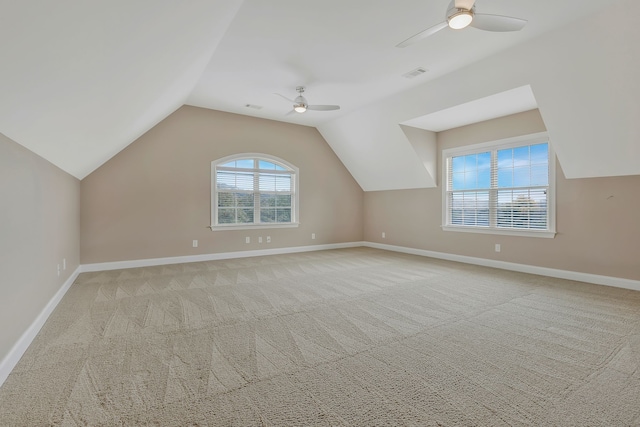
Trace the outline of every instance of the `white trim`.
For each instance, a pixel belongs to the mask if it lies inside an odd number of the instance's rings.
[[[132,268],[184,263],[210,261],[262,256],[296,253],[324,250],[360,247],[365,246],[365,242],[348,242],[343,243],[290,247],[268,249],[218,253],[187,256],[135,260],[110,262],[90,264],[85,264],[81,266],[81,272],[91,272]]]
[[[372,242],[364,242],[364,246],[374,248],[428,257],[496,268],[551,277],[621,288],[640,291],[640,280],[636,280],[571,271],[516,263],[459,255],[432,251]]]
[[[513,148],[519,146],[523,143],[530,143],[530,145],[538,143],[548,142],[549,138],[548,132],[540,132],[536,133],[523,135],[496,140],[444,149],[449,154],[458,154],[462,153],[469,154],[478,153],[500,146],[500,148]]]
[[[535,133],[469,145],[449,148],[442,150],[441,156],[442,174],[442,189],[441,193],[442,201],[441,227],[443,231],[503,235],[509,235],[529,237],[555,238],[556,232],[556,200],[555,196],[556,178],[556,155],[547,132]],[[480,153],[488,150],[492,151],[492,171],[495,158],[495,152],[499,149],[520,147],[524,143],[531,145],[541,143],[548,143],[549,165],[549,180],[547,188],[547,230],[521,229],[502,229],[497,227],[494,222],[495,211],[490,212],[491,227],[459,226],[450,224],[450,212],[448,204],[448,182],[449,159],[456,155]],[[491,192],[500,189],[493,187],[493,177],[492,186],[488,190],[491,198]],[[494,205],[490,204],[490,209],[494,209]]]
[[[256,228],[284,228],[288,227],[293,228],[298,226],[300,214],[299,209],[299,168],[285,160],[268,154],[260,153],[238,153],[215,160],[211,161],[211,176],[210,180],[211,186],[211,203],[210,210],[211,218],[209,227],[212,231],[225,230],[242,230],[249,226]],[[253,160],[255,166],[258,159],[258,165],[253,169],[224,167],[223,170],[249,172],[254,175],[254,187],[253,191],[240,191],[243,192],[258,194],[257,189],[260,170],[269,173],[286,174],[290,176],[292,180],[292,190],[290,193],[292,197],[291,206],[291,223],[266,223],[256,222],[249,224],[218,224],[217,219],[218,208],[217,171],[218,166],[234,160],[244,160],[249,159]],[[264,160],[275,164],[285,169],[284,171],[275,170],[275,171],[259,169],[259,160]],[[254,198],[254,221],[259,220],[260,204]],[[274,224],[279,224],[281,227],[275,227]]]
[[[2,385],[21,358],[51,314],[62,299],[65,294],[74,282],[82,270],[80,265],[69,277],[46,305],[40,313],[18,340],[0,363],[0,386]]]
[[[469,226],[457,226],[445,225],[441,227],[443,231],[448,231],[472,233],[515,236],[545,238],[554,238],[557,232],[542,230],[541,231],[535,230],[523,230],[504,228],[506,229],[494,228],[471,227]]]
[[[299,227],[300,223],[259,223],[257,224],[236,224],[214,225],[207,227],[214,231],[244,230],[261,229],[286,228],[295,228]]]
[[[261,250],[255,250],[184,256],[161,258],[86,264],[79,266],[80,272],[92,272],[162,265],[230,259],[274,255],[359,247],[367,247],[429,257],[520,272],[621,288],[640,291],[640,280],[636,280],[578,272],[502,261],[438,252],[420,249],[364,241],[362,242],[350,242],[307,246],[289,247]]]

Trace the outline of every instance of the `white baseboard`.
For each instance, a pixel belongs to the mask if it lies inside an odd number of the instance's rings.
[[[17,364],[44,324],[78,276],[81,271],[81,267],[78,267],[69,277],[51,299],[28,328],[21,336],[11,349],[4,359],[0,363],[0,386],[2,385],[13,369]]]
[[[640,291],[640,281],[636,280],[564,270],[508,262],[467,256],[438,252],[372,242],[364,242],[363,246],[374,248],[441,259],[466,263],[514,271],[584,282],[627,289]]]
[[[521,272],[596,284],[640,291],[640,281],[636,280],[549,268],[530,265],[459,255],[371,242],[347,242],[343,243],[256,250],[243,251],[160,258],[87,264],[80,265],[80,272],[90,272],[163,265],[251,257],[274,255],[356,247],[368,247],[459,262]]]
[[[332,249],[336,249],[358,247],[364,246],[364,242],[347,242],[345,243],[327,244],[307,246],[289,247],[259,250],[255,250],[231,252],[172,257],[111,262],[88,264],[81,265],[81,272],[91,272],[143,267],[172,264],[220,260],[239,258],[263,256],[283,254],[307,252]]]

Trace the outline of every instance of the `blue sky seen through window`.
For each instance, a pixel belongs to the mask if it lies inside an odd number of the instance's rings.
[[[547,186],[549,173],[548,156],[548,142],[529,146],[497,150],[497,188],[507,188],[537,186]],[[452,157],[452,190],[471,190],[491,188],[491,152]]]

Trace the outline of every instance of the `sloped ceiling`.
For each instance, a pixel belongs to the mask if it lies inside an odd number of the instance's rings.
[[[78,178],[82,178],[106,161],[183,104],[197,82],[241,4],[239,0],[193,1],[178,2],[171,0],[119,0],[97,1],[61,0],[30,0],[3,3],[0,15],[0,57],[2,61],[0,85],[0,132]]]
[[[304,3],[298,0],[207,0],[184,2],[148,0],[98,2],[33,0],[4,6],[0,36],[13,42],[0,45],[3,68],[0,83],[0,132],[81,179],[180,106],[186,104],[317,127],[365,191],[435,186],[435,132],[538,106],[566,176],[570,178],[640,174],[639,88],[640,55],[635,47],[640,37],[633,18],[640,14],[640,4],[632,0],[544,0],[516,2],[508,0],[478,0],[475,7],[482,12],[518,16],[530,22],[518,33],[491,33],[470,29],[459,32],[447,29],[414,46],[397,50],[396,43],[444,19],[447,1],[330,0]],[[285,115],[292,106],[273,92],[294,98],[296,85],[304,85],[311,104],[341,104],[340,111]],[[421,65],[429,71],[411,81],[401,75]]]
[[[434,127],[429,130],[444,130],[428,118],[441,114],[444,122],[459,111],[460,125],[466,124],[468,115],[464,111],[468,104],[486,105],[487,100],[503,100],[505,94],[520,94],[519,99],[525,101],[533,95],[544,120],[553,146],[567,178],[581,178],[640,174],[640,85],[634,76],[640,72],[640,50],[633,47],[640,38],[640,27],[634,24],[634,17],[640,13],[640,5],[636,2],[621,2],[599,13],[477,62],[417,87],[376,102],[340,118],[317,126],[335,151],[346,163],[366,191],[436,186],[436,176],[429,178],[410,176],[413,163],[401,153],[410,149],[411,142],[398,130],[399,124],[419,125],[428,122]],[[402,168],[410,169],[398,178],[396,171]],[[387,166],[378,168],[367,167],[367,163]]]

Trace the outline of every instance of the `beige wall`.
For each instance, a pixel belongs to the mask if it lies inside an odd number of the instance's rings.
[[[0,360],[4,359],[19,339],[79,265],[79,209],[80,181],[1,134],[0,135],[0,338]],[[58,277],[57,266],[65,257],[67,266]]]
[[[368,241],[468,256],[609,276],[640,280],[640,225],[638,213],[640,209],[640,176],[633,176],[566,180],[559,165],[557,169],[557,204],[556,208],[557,236],[553,239],[447,232],[441,231],[442,201],[440,171],[439,188],[373,192],[364,193],[364,239]],[[537,110],[527,112],[438,133],[438,158],[440,163],[442,149],[545,131],[544,124]],[[501,253],[496,253],[493,247],[497,243],[501,243]],[[380,238],[383,231],[387,234],[385,239]]]
[[[183,106],[178,110],[83,180],[81,184],[81,260],[82,264],[142,259],[359,241],[363,239],[363,192],[331,149],[315,128],[289,124],[188,106]],[[210,162],[229,155],[246,152],[267,154],[284,159],[299,168],[300,192],[300,226],[295,228],[261,230],[210,231]],[[272,243],[257,243],[257,236],[271,236]],[[199,248],[192,248],[193,239],[199,240]],[[251,236],[252,243],[245,244],[245,236]],[[311,233],[316,233],[316,239],[311,241]]]

